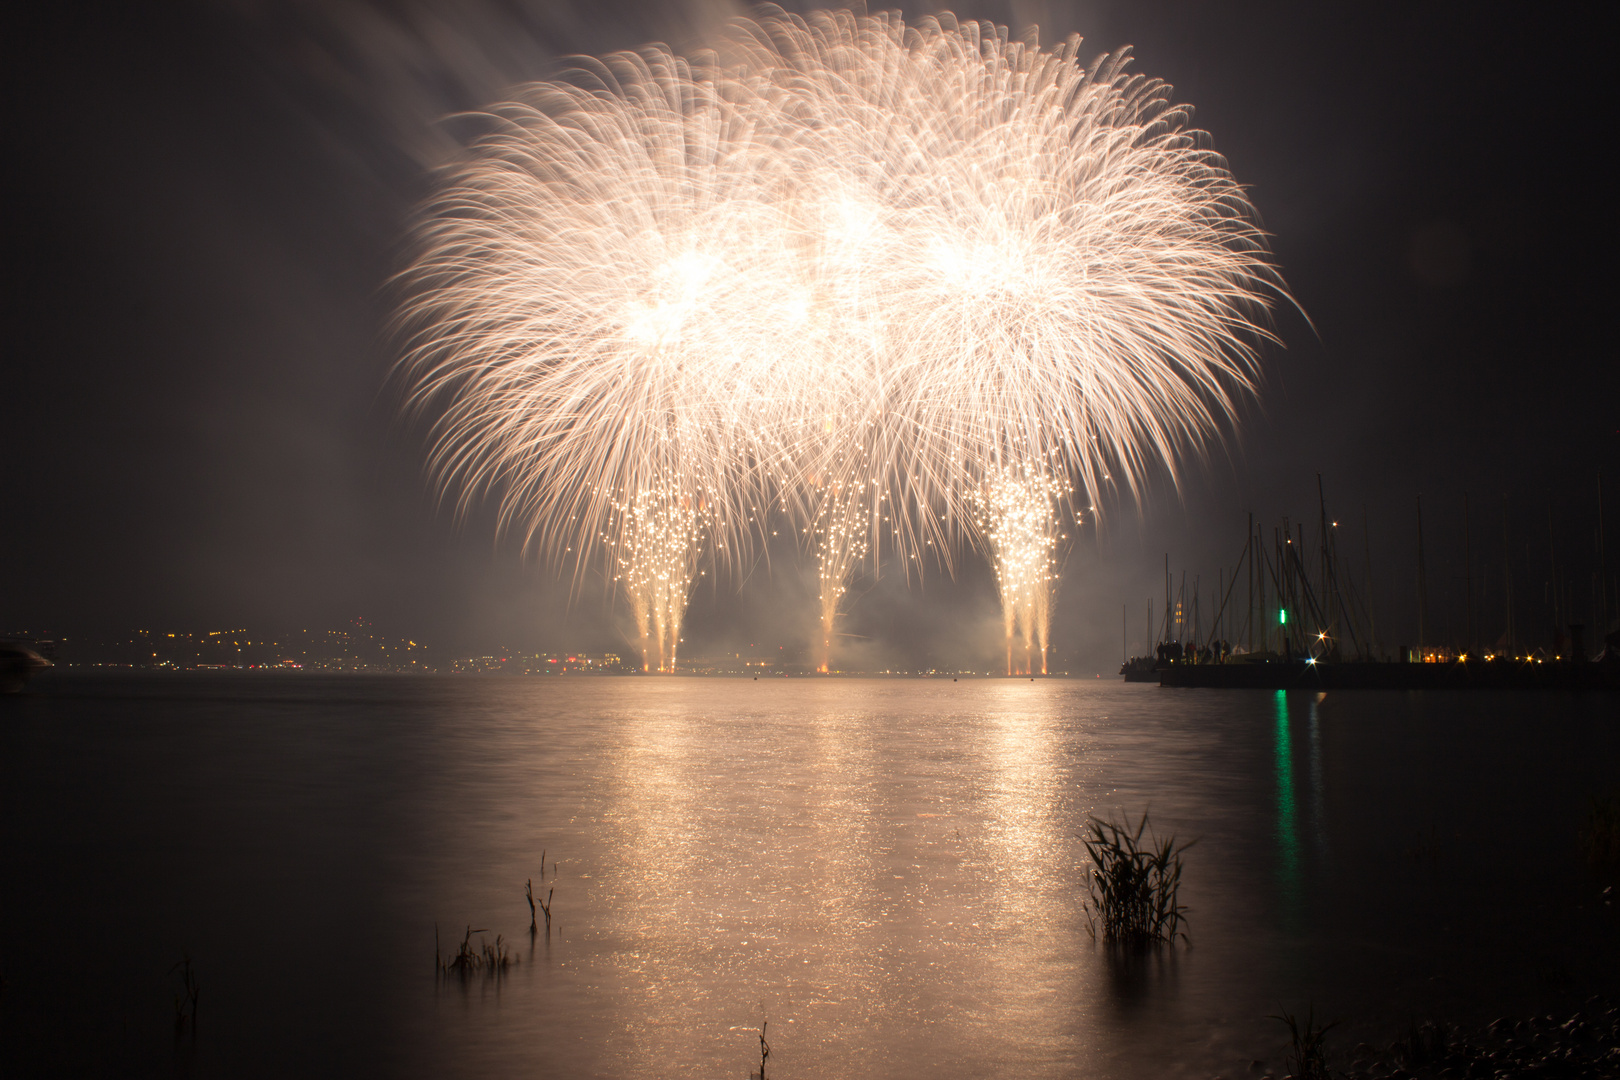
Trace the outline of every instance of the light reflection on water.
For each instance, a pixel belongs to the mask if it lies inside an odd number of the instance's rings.
[[[1274,692],[1276,714],[1275,731],[1277,822],[1276,831],[1278,858],[1279,891],[1286,918],[1291,926],[1297,925],[1300,904],[1301,874],[1297,818],[1298,804],[1294,781],[1294,756],[1288,693],[1280,689]]]
[[[612,911],[601,929],[639,941],[634,951],[603,953],[593,963],[623,987],[628,1013],[647,1018],[628,1027],[610,1071],[635,1071],[638,1061],[697,1066],[713,1062],[713,1047],[735,1044],[745,1056],[760,1018],[776,1022],[775,1060],[784,1074],[803,1062],[843,1062],[854,1071],[961,1067],[938,1033],[979,1048],[982,1061],[1074,1060],[1078,1054],[1067,1020],[1043,1015],[1074,996],[1072,963],[1050,964],[1053,945],[1074,937],[1074,851],[1060,818],[1067,800],[1055,759],[1062,744],[1050,694],[1027,683],[981,683],[979,697],[988,710],[971,726],[955,716],[908,715],[925,684],[879,683],[866,688],[892,730],[874,730],[871,713],[849,710],[849,683],[818,682],[791,688],[776,684],[746,690],[764,709],[722,718],[679,690],[712,693],[715,684],[687,684],[670,693],[677,701],[627,720],[611,777],[612,820],[599,837],[617,892],[600,897]]]
[[[198,1068],[233,1074],[744,1076],[757,1061],[757,1026],[770,1019],[773,1076],[1205,1076],[1279,1054],[1273,1011],[1314,1004],[1367,1030],[1437,1010],[1453,1016],[1613,988],[1614,933],[1570,850],[1526,880],[1503,854],[1526,835],[1572,835],[1583,797],[1615,775],[1617,736],[1605,700],[1194,692],[1076,681],[302,678],[56,679],[4,708],[4,950],[8,981],[49,958],[0,1011],[8,1046],[39,1059],[94,1069],[115,1060],[168,1068],[163,972],[183,948],[195,957],[209,1012],[194,1051]],[[1082,908],[1085,817],[1150,809],[1157,829],[1199,841],[1187,855],[1192,947],[1125,962],[1090,941]],[[501,981],[435,982],[427,960],[435,921],[446,944],[469,924],[514,940],[522,963]],[[530,939],[523,883],[555,891],[553,933]],[[1416,834],[1445,838],[1434,860],[1406,856]],[[1558,934],[1526,932],[1523,914],[1554,912]]]

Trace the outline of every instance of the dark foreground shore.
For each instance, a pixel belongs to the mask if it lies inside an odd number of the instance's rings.
[[[1431,1021],[1416,1023],[1386,1045],[1358,1044],[1346,1054],[1334,1047],[1331,1026],[1322,1036],[1321,1057],[1313,1061],[1309,1050],[1299,1047],[1285,1056],[1283,1069],[1269,1069],[1267,1061],[1252,1061],[1247,1074],[1265,1080],[1281,1075],[1294,1080],[1326,1080],[1331,1077],[1355,1080],[1491,1080],[1522,1077],[1567,1080],[1612,1080],[1620,1076],[1620,1007],[1607,998],[1592,997],[1574,1014],[1500,1018],[1474,1031]],[[1230,1075],[1216,1080],[1239,1080]]]

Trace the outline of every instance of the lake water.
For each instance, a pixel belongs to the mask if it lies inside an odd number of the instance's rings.
[[[1240,1077],[1255,1057],[1282,1074],[1280,1008],[1346,1018],[1334,1044],[1393,1037],[1413,1017],[1467,1022],[1568,1006],[1620,987],[1620,921],[1577,851],[1586,798],[1620,784],[1620,709],[1614,696],[1178,691],[1092,680],[327,677],[315,674],[84,676],[55,672],[0,708],[0,1070],[9,1075],[744,1077],[758,1066],[758,1026],[768,1017],[772,1077]],[[1190,945],[1127,961],[1090,940],[1083,910],[1086,817],[1147,810],[1158,830],[1191,840],[1182,899],[1191,909]],[[446,950],[468,925],[511,941],[520,962],[501,978],[435,978],[435,924]],[[196,1034],[174,1036],[175,963],[189,955],[199,989]],[[531,940],[525,879],[540,883],[542,849],[555,922]]]

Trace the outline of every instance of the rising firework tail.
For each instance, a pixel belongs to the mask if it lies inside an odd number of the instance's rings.
[[[1062,502],[1073,494],[1067,486],[1037,467],[1026,466],[1019,471],[1007,467],[989,474],[977,494],[974,520],[994,565],[998,590],[1002,604],[1008,674],[1047,674],[1052,606],[1058,575],[1059,546],[1065,538],[1059,513]],[[1022,641],[1022,657],[1016,646]]]
[[[1254,390],[1270,304],[1288,298],[1246,194],[1162,82],[1129,73],[1126,50],[1082,62],[1078,36],[1048,50],[990,24],[823,11],[800,17],[769,7],[729,25],[712,49],[685,59],[660,46],[580,62],[567,78],[526,87],[497,107],[420,218],[417,259],[403,273],[401,382],[409,411],[429,420],[431,474],[458,508],[492,495],[506,527],[581,574],[607,552],[644,637],[674,633],[700,557],[720,569],[745,566],[779,514],[808,541],[820,568],[824,655],[852,573],[888,548],[910,571],[972,543],[995,555],[1004,598],[1020,593],[1024,561],[1051,564],[1050,544],[1029,555],[994,493],[1011,484],[1040,504],[1040,537],[1061,535],[1060,520],[1110,493],[1129,497],[1219,437]],[[1014,629],[1045,649],[1043,601],[1017,600]],[[647,601],[649,573],[666,593]]]
[[[709,532],[710,514],[704,495],[667,487],[638,490],[626,502],[615,504],[614,527],[602,541],[613,552],[617,573],[615,578],[629,602],[645,671],[674,672],[681,628],[690,591],[698,572],[705,537]]]

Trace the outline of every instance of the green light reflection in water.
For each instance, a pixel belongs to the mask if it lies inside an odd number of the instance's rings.
[[[1278,877],[1285,909],[1290,916],[1297,913],[1301,883],[1301,857],[1298,830],[1298,810],[1287,692],[1280,689],[1275,694],[1276,721],[1274,743],[1277,808],[1276,836],[1278,847]]]

